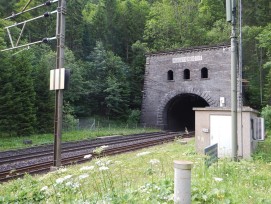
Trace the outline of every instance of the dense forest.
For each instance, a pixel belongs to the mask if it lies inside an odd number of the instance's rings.
[[[65,67],[73,70],[69,89],[64,94],[64,115],[71,117],[87,117],[98,115],[126,121],[132,118],[137,118],[140,113],[145,60],[145,53],[197,46],[230,43],[231,27],[226,21],[225,0],[67,0],[66,30],[65,43]],[[0,133],[7,135],[25,135],[33,133],[39,133],[52,132],[54,108],[54,92],[49,91],[49,70],[55,69],[55,58],[56,42],[50,42],[29,47],[25,49],[9,51],[0,53]],[[271,70],[271,5],[269,0],[242,0],[243,78],[247,80],[244,96],[245,104],[257,109],[260,109],[271,102]],[[0,0],[0,50],[10,47],[10,40],[5,27],[41,15],[45,12],[56,10],[57,3],[31,11],[12,19],[3,20],[13,13],[17,13],[27,8],[34,7],[45,2],[44,0]],[[29,22],[25,27],[19,26],[9,29],[15,44],[23,28],[20,44],[38,41],[42,39],[55,36],[56,16],[52,15],[48,18],[44,18]]]

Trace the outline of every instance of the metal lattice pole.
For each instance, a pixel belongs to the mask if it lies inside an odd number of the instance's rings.
[[[63,102],[63,90],[60,89],[55,91],[55,111],[54,120],[55,124],[54,125],[54,158],[53,163],[54,167],[60,167],[61,165],[61,142],[62,132]],[[64,68],[64,60],[65,38],[65,25],[66,5],[66,1],[64,0],[58,0],[57,17],[56,30],[57,46],[56,67],[56,69]],[[61,78],[61,74],[59,74],[59,82]]]

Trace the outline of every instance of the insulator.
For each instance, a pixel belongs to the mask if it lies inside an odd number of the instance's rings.
[[[44,15],[44,17],[48,17],[52,14],[49,12],[45,12]]]
[[[50,1],[48,1],[44,3],[45,4],[43,5],[50,6],[52,2]]]
[[[48,43],[49,42],[49,38],[43,38],[42,41],[44,43]]]

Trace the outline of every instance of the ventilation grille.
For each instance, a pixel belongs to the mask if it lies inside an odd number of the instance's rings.
[[[252,129],[253,133],[251,134],[253,134],[253,138],[254,140],[258,140],[261,141],[265,139],[265,131],[264,122],[264,118],[256,117],[258,118],[254,118],[253,121],[253,127],[252,125],[253,131]]]

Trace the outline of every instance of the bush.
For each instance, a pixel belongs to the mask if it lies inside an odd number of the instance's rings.
[[[265,122],[265,126],[267,130],[271,130],[271,106],[268,105],[264,107],[261,112],[261,116],[264,118]]]
[[[74,111],[72,107],[68,102],[63,108],[63,129],[66,131],[75,130],[77,129],[79,124],[78,119],[76,119],[74,115]]]
[[[128,124],[138,124],[140,121],[140,114],[141,114],[140,110],[131,110],[130,114],[127,121]]]

